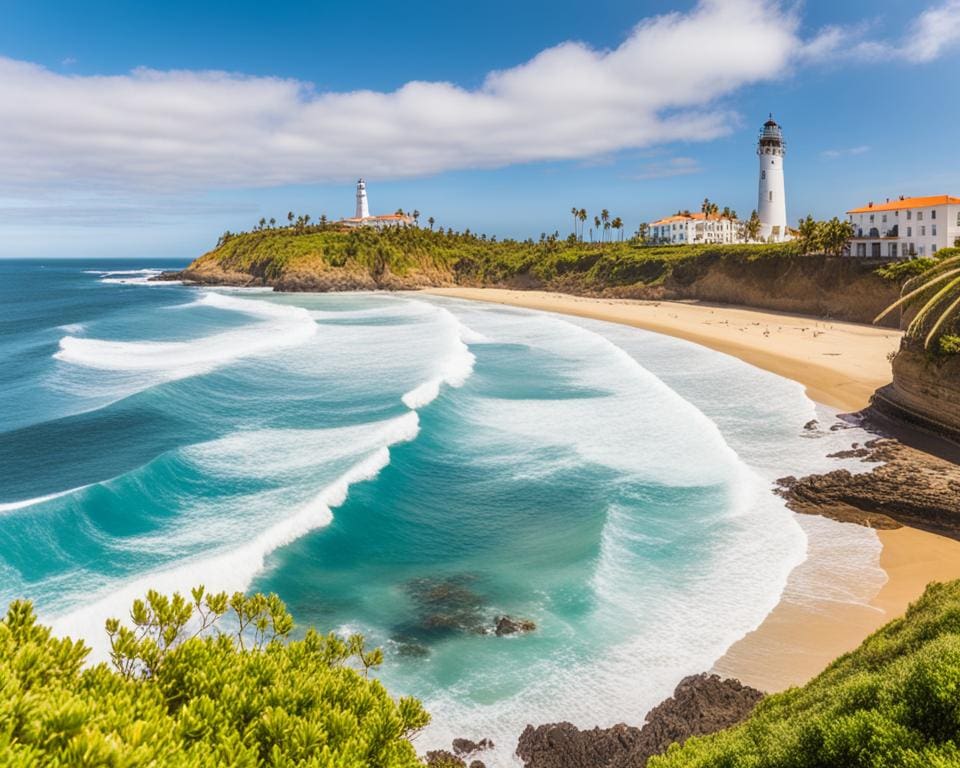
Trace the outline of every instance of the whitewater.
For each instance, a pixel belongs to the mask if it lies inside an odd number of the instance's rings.
[[[149,588],[275,591],[287,602],[299,625],[361,632],[387,653],[380,675],[393,693],[418,695],[434,716],[417,749],[446,747],[453,737],[491,738],[499,745],[487,764],[510,765],[516,738],[525,725],[569,719],[580,727],[638,721],[686,675],[706,670],[731,644],[761,623],[790,582],[794,594],[832,594],[822,575],[839,562],[861,574],[862,594],[834,588],[836,600],[864,601],[883,580],[874,533],[795,517],[770,490],[777,477],[823,470],[827,454],[852,434],[804,434],[803,423],[830,417],[806,398],[800,386],[687,342],[594,321],[415,295],[287,295],[193,288],[149,281],[164,264],[89,264],[44,271],[24,261],[7,267],[7,332],[0,336],[0,357],[15,371],[0,396],[0,599],[30,598],[57,632],[84,637],[102,659],[106,617],[125,616],[131,602]],[[497,638],[490,630],[499,614],[532,619],[538,629],[522,637]]]

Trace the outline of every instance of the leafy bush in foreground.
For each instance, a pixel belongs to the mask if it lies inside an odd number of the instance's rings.
[[[649,768],[899,768],[960,767],[960,581],[929,586],[924,596],[901,618],[881,628],[852,653],[843,656],[807,685],[765,698],[743,724],[711,736],[695,738],[648,762]]]
[[[366,678],[366,671],[383,660],[379,651],[365,651],[361,636],[343,639],[309,630],[303,640],[287,641],[294,622],[278,597],[206,594],[201,586],[193,591],[191,600],[152,593],[132,607],[132,629],[108,620],[112,665],[82,666],[89,650],[79,641],[52,637],[49,628],[38,624],[29,601],[12,603],[0,629],[0,764],[16,766],[187,766],[199,768],[218,766],[308,766],[312,768],[407,768],[420,765],[408,737],[427,723],[429,717],[415,699],[392,700],[378,681]]]

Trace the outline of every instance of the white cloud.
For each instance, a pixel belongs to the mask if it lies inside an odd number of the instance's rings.
[[[576,41],[558,45],[513,68],[490,73],[479,88],[469,90],[447,82],[411,81],[395,91],[317,92],[311,84],[295,80],[217,72],[135,70],[118,76],[80,76],[0,56],[0,192],[22,196],[41,190],[150,194],[183,190],[343,181],[361,174],[381,179],[420,176],[456,169],[491,168],[518,163],[608,157],[619,151],[687,141],[707,141],[730,132],[740,120],[724,100],[747,85],[781,78],[796,65],[820,60],[850,48],[879,55],[888,45],[856,39],[857,32],[830,26],[809,41],[801,38],[794,4],[779,0],[701,0],[691,11],[651,17],[636,26],[617,49],[597,50]],[[909,47],[901,48],[901,57],[923,62],[942,52],[960,36],[960,0],[952,0],[917,17]],[[672,168],[647,169],[653,175]]]
[[[853,147],[841,149],[829,149],[822,152],[822,156],[829,159],[838,159],[844,157],[861,155],[870,151],[871,147],[867,145],[862,145]]]
[[[829,63],[838,59],[873,62],[878,61],[900,60],[912,63],[926,63],[935,60],[960,44],[960,0],[948,0],[942,4],[930,7],[923,11],[909,23],[905,34],[898,40],[871,39],[868,35],[871,25],[867,23],[847,28],[832,25],[824,28],[811,40],[802,45],[797,58],[808,63]]]
[[[674,157],[663,161],[649,163],[642,167],[638,173],[634,174],[631,178],[638,180],[648,180],[696,174],[703,171],[696,159],[688,157]]]
[[[121,76],[81,76],[54,72],[30,63],[0,58],[0,99],[5,113],[0,125],[0,190],[64,184],[90,189],[169,189],[272,185],[341,180],[364,174],[380,178],[424,175],[454,169],[502,166],[515,163],[584,158],[675,141],[704,141],[723,135],[735,124],[736,116],[716,100],[749,84],[781,77],[798,47],[797,19],[774,0],[702,0],[692,11],[653,17],[639,24],[618,48],[600,51],[575,42],[560,44],[513,68],[488,74],[481,87],[471,91],[446,82],[410,82],[393,92],[316,93],[310,84],[291,80],[214,72],[136,70]]]

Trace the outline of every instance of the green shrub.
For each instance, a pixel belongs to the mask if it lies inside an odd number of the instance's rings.
[[[901,261],[895,261],[880,267],[876,270],[876,274],[885,279],[901,283],[911,278],[916,277],[934,266],[938,263],[938,259],[930,257],[919,257]]]
[[[649,761],[649,768],[683,768],[727,766],[734,768],[890,768],[932,766],[958,768],[960,762],[960,581],[929,586],[924,596],[908,610],[906,615],[877,631],[855,651],[840,658],[809,684],[764,698],[745,723],[710,736],[695,738]]]
[[[82,666],[89,650],[80,642],[52,637],[49,629],[37,623],[30,602],[14,602],[0,625],[0,753],[6,766],[185,766],[203,768],[215,766],[345,768],[412,768],[420,765],[408,737],[427,723],[428,717],[416,699],[392,700],[379,682],[367,677],[367,670],[381,662],[380,652],[366,650],[359,635],[345,640],[308,631],[302,640],[288,641],[294,622],[277,596],[209,595],[198,587],[191,600],[150,593],[145,601],[136,601],[132,613],[133,629],[109,620],[112,665]]]

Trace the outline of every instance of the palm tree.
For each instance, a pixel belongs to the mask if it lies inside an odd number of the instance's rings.
[[[619,239],[622,241],[623,237],[623,223],[621,217],[616,217],[611,221],[611,226],[614,230],[618,230],[620,235]]]
[[[601,221],[599,217],[595,215],[594,220],[594,226],[597,231],[599,236],[601,230]],[[592,241],[592,234],[593,230],[591,230],[591,243]]]
[[[759,239],[761,228],[761,222],[757,211],[754,210],[745,226],[745,230],[748,240],[755,241]]]
[[[574,237],[576,240],[577,234],[577,223],[578,219],[579,209],[573,206],[570,211],[573,218],[574,226]]]
[[[266,223],[266,219],[262,216],[258,223],[258,228],[262,230],[265,227]]]
[[[421,214],[419,210],[415,209],[412,214],[413,219],[415,224],[418,224],[419,218]]]
[[[960,254],[945,259],[916,277],[906,282],[903,288],[903,295],[875,318],[874,323],[878,322],[895,309],[922,301],[925,301],[906,330],[907,338],[917,338],[926,330],[924,341],[924,348],[929,349],[932,343],[944,335],[960,309]]]
[[[578,213],[577,216],[580,222],[580,241],[583,242],[583,227],[586,220],[588,216],[587,212],[585,208],[581,208]]]
[[[276,224],[276,219],[272,217],[271,217],[269,221],[270,229],[275,228]]]
[[[294,213],[290,210],[287,215],[287,219],[290,225],[291,224],[292,225],[294,221]]]
[[[610,219],[610,215],[608,209],[602,209],[600,216],[601,221],[604,223],[604,230],[609,230],[609,227],[606,226]]]
[[[611,221],[606,221],[603,225],[605,239],[609,239],[609,232],[611,228]]]
[[[432,231],[434,227],[435,221],[434,217],[430,216],[427,220],[428,223],[431,230]]]

